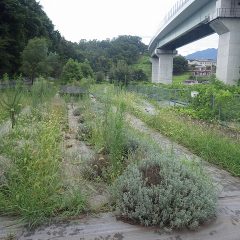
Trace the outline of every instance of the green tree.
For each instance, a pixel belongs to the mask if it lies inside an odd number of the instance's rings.
[[[50,52],[47,58],[47,65],[48,69],[47,69],[49,76],[53,77],[54,78],[59,78],[61,74],[63,66],[61,65],[63,65],[61,61],[60,56],[55,52]]]
[[[80,65],[81,70],[84,78],[93,77],[93,71],[88,61],[86,59],[83,63],[79,63]]]
[[[59,39],[60,34],[56,31],[54,31],[54,26],[43,10],[41,6],[38,1],[34,0],[1,0],[0,3],[0,71],[0,75],[7,73],[11,76],[18,72],[21,65],[21,53],[26,46],[29,40],[35,37],[43,37],[47,39],[51,42],[51,51],[56,51],[60,37]]]
[[[78,62],[73,60],[74,59],[69,59],[67,63],[64,65],[62,73],[62,79],[64,83],[75,81],[79,81],[83,78],[83,74],[81,68],[81,66]]]
[[[48,47],[46,39],[42,38],[35,38],[30,40],[25,48],[22,53],[22,68],[21,68],[24,74],[30,78],[32,85],[35,78],[46,73],[47,69],[46,65],[47,61]]]
[[[100,71],[96,73],[96,83],[100,83],[104,81],[105,77],[105,76],[104,72]]]
[[[132,76],[133,80],[136,81],[147,81],[148,79],[147,75],[145,73],[142,69],[135,69],[134,71],[133,69]]]
[[[173,62],[173,73],[176,74],[181,74],[187,71],[188,69],[188,62],[183,56],[179,55],[179,56],[174,57]]]
[[[117,65],[113,65],[112,67],[109,75],[111,82],[114,82],[122,86],[124,85],[126,86],[129,82],[131,79],[131,74],[132,72],[130,68],[124,60],[119,60],[117,63]]]

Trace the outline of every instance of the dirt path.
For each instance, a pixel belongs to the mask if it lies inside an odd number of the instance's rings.
[[[105,191],[105,187],[100,184],[94,184],[88,181],[82,177],[81,172],[82,165],[84,161],[89,161],[95,157],[95,153],[90,146],[85,143],[84,141],[80,141],[76,138],[78,134],[78,128],[80,124],[78,121],[80,116],[75,116],[74,112],[77,108],[75,105],[73,106],[69,104],[68,107],[68,119],[69,131],[65,135],[65,139],[63,148],[64,150],[64,168],[63,177],[66,181],[66,183],[74,187],[76,186],[82,188],[83,193],[87,195],[89,200],[88,207],[92,210],[96,211],[102,207],[107,201],[107,194]]]
[[[88,146],[82,141],[80,141],[76,138],[78,133],[78,127],[79,125],[78,120],[79,116],[74,116],[74,111],[76,107],[69,104],[68,107],[68,123],[69,129],[67,133],[65,133],[63,147],[64,160],[63,165],[63,170],[64,178],[68,184],[72,185],[72,186],[80,184],[83,180],[81,176],[80,171],[82,161],[90,159],[94,156],[94,153],[89,146]]]

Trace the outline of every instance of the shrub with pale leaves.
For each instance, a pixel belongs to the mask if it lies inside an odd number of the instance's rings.
[[[112,188],[113,201],[116,205],[117,210],[122,218],[138,222],[146,226],[157,225],[161,227],[178,228],[176,229],[187,227],[192,229],[197,227],[207,220],[211,219],[215,216],[217,197],[215,189],[209,178],[205,175],[200,167],[195,164],[184,161],[178,161],[169,156],[157,154],[151,154],[148,159],[141,161],[138,165],[134,164],[129,166],[125,171],[115,182]]]

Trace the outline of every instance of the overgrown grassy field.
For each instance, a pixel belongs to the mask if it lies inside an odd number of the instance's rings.
[[[172,152],[163,152],[159,145],[146,134],[131,127],[127,119],[127,114],[131,113],[144,121],[148,125],[185,146],[206,160],[220,166],[235,175],[239,176],[240,170],[238,159],[240,152],[238,147],[239,143],[229,138],[220,136],[218,132],[205,126],[193,123],[190,118],[182,117],[170,109],[165,109],[155,106],[155,113],[149,115],[144,108],[148,102],[140,95],[128,92],[110,84],[93,85],[89,91],[95,96],[74,99],[70,96],[64,98],[55,95],[56,89],[51,87],[44,81],[38,81],[32,88],[28,103],[29,111],[19,115],[16,125],[0,141],[0,169],[3,174],[0,179],[0,214],[20,216],[30,227],[36,226],[53,218],[57,219],[80,214],[86,210],[91,211],[88,205],[88,194],[82,188],[85,182],[91,185],[103,183],[109,187],[110,197],[108,205],[119,211],[121,216],[148,226],[153,225],[163,226],[171,228],[195,228],[207,219],[214,217],[216,208],[216,191],[211,181],[204,172],[201,163],[197,163],[184,159],[176,159]],[[63,173],[65,164],[63,151],[67,150],[63,147],[66,135],[67,117],[72,111],[74,116],[79,116],[75,123],[79,123],[74,140],[83,142],[93,153],[93,157],[84,159],[80,155],[79,179],[84,183],[74,187],[65,180],[67,172]],[[181,209],[183,214],[177,214],[176,209]],[[66,98],[70,101],[67,109]]]
[[[123,91],[117,94],[112,86],[105,86],[112,94],[111,101],[117,103],[123,100],[127,106],[127,110],[142,120],[148,125],[154,128],[175,141],[185,146],[205,160],[217,165],[233,174],[233,175],[240,176],[240,163],[239,158],[240,154],[239,141],[230,138],[219,133],[219,131],[209,126],[198,124],[192,121],[190,117],[182,117],[170,108],[168,109],[161,108],[156,105],[157,113],[153,115],[147,114],[140,106],[143,100],[139,95]],[[104,86],[100,86],[98,90],[96,88],[95,90],[100,98],[104,98],[100,90]]]
[[[153,225],[164,226],[171,228],[185,228],[183,227],[195,228],[208,218],[212,218],[215,214],[216,204],[216,193],[210,179],[204,173],[200,165],[185,159],[176,159],[173,153],[167,152],[163,152],[159,145],[153,141],[150,137],[140,131],[133,129],[126,118],[127,111],[132,107],[131,103],[142,99],[134,95],[129,95],[118,89],[112,91],[111,86],[95,86],[95,93],[98,98],[91,101],[80,101],[79,108],[75,113],[80,115],[81,123],[79,127],[79,139],[87,141],[93,146],[97,153],[97,158],[93,159],[82,164],[84,177],[93,181],[103,181],[108,183],[110,187],[111,201],[114,209],[117,209],[121,217],[137,222],[147,226]],[[174,210],[179,208],[179,212]]]
[[[19,217],[31,227],[44,223],[54,217],[61,217],[80,214],[85,209],[85,200],[79,188],[72,188],[66,185],[62,177],[63,135],[66,124],[66,105],[62,99],[54,97],[56,91],[49,86],[46,92],[47,82],[36,82],[32,89],[27,106],[29,109],[26,113],[19,115],[16,125],[0,140],[0,168],[1,172],[0,179],[0,215],[13,215]]]
[[[183,73],[185,74],[178,75],[174,75],[173,78],[173,84],[181,84],[184,82],[182,81],[188,80],[191,75],[191,73]]]
[[[0,143],[0,153],[5,161],[1,161],[1,168],[6,171],[4,180],[0,188],[0,214],[12,214],[20,216],[32,226],[42,223],[48,218],[56,216],[70,212],[74,215],[79,213],[84,207],[84,201],[79,192],[72,192],[72,189],[66,189],[61,178],[61,153],[62,131],[65,113],[65,105],[58,100],[49,103],[48,107],[33,110],[28,114],[20,118],[17,125]]]

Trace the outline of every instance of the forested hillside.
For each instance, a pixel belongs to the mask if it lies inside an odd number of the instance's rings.
[[[117,64],[117,61],[122,60],[129,65],[136,64],[139,59],[147,50],[147,46],[141,42],[141,38],[136,36],[120,36],[111,40],[105,40],[101,41],[95,40],[88,41],[82,40],[78,43],[74,43],[63,38],[59,32],[54,29],[54,25],[43,10],[41,5],[34,0],[1,0],[0,5],[0,76],[7,72],[10,76],[21,72],[22,59],[21,55],[29,40],[38,37],[44,38],[47,40],[48,48],[48,54],[53,53],[57,53],[61,66],[62,66],[71,58],[80,62],[88,61],[94,72],[102,72],[106,74],[110,71],[112,65]],[[81,33],[79,33],[79,37],[81,37]]]
[[[27,44],[29,39],[36,37],[46,37],[49,41],[49,47],[54,51],[56,50],[59,41],[61,37],[57,31],[54,31],[54,27],[51,21],[44,12],[39,4],[34,0],[1,0],[0,3],[0,64],[0,74],[7,73],[12,74],[18,72],[19,68],[21,64],[21,53]]]

